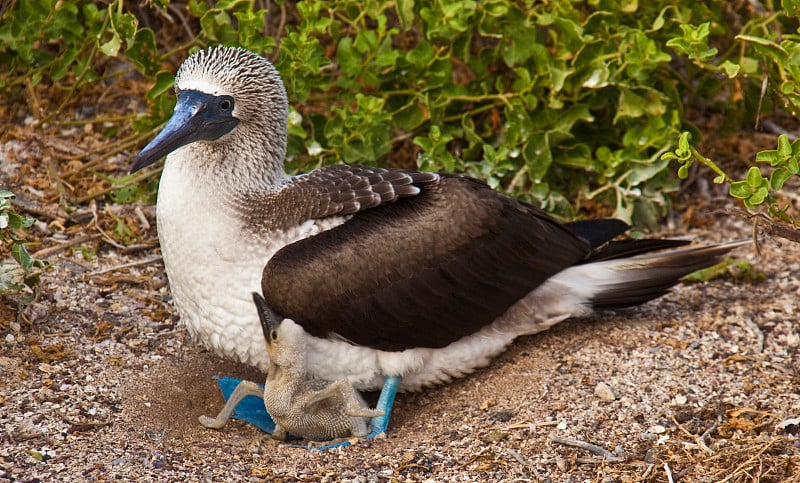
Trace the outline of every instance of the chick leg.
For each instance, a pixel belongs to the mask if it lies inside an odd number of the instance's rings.
[[[325,387],[325,388],[311,395],[309,399],[305,402],[304,410],[308,412],[312,405],[325,399],[332,398],[338,398],[344,403],[347,416],[354,417],[377,417],[385,415],[383,411],[372,410],[365,407],[363,401],[358,398],[354,389],[348,381],[344,380],[338,380]]]
[[[255,383],[248,381],[242,381],[236,387],[223,408],[218,415],[214,418],[203,415],[198,418],[199,422],[204,426],[208,428],[219,429],[223,427],[230,418],[239,402],[247,396],[256,396],[263,399],[264,389]]]

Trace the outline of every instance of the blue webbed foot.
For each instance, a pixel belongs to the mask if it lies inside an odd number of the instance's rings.
[[[385,433],[388,427],[392,408],[399,386],[402,380],[401,376],[387,376],[375,409],[383,411],[385,415],[371,418],[370,425],[371,430],[367,438],[372,440],[379,435]]]
[[[244,421],[270,434],[274,433],[275,427],[275,423],[265,408],[263,399],[253,396],[247,396],[237,405],[231,417]],[[218,384],[226,401],[228,400],[232,392],[242,380],[224,376],[216,378]],[[264,387],[260,383],[259,386]]]
[[[385,433],[388,427],[392,408],[399,386],[402,380],[401,376],[387,376],[375,409],[383,411],[385,415],[371,418],[370,423],[370,432],[367,436],[368,441],[380,435]],[[340,441],[330,444],[317,447],[311,447],[310,449],[322,451],[328,449],[347,446],[351,445],[350,441]]]
[[[373,439],[387,430],[394,401],[402,378],[398,376],[387,376],[375,409],[383,411],[383,416],[371,418],[370,423],[370,432],[366,439]],[[235,409],[232,417],[239,419],[257,427],[268,433],[272,434],[275,429],[275,423],[264,406],[263,400],[254,396],[248,396],[243,399]],[[224,399],[227,401],[234,389],[242,380],[229,377],[218,377],[217,382],[222,392]],[[320,446],[308,446],[309,449],[321,451],[332,448],[349,446],[351,442],[346,440]]]

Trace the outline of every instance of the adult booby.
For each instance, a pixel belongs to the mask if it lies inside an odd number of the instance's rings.
[[[301,325],[308,334],[310,375],[329,380],[347,379],[358,389],[378,389],[388,380],[406,390],[443,383],[484,366],[518,336],[542,331],[569,317],[588,315],[595,309],[632,306],[662,295],[685,274],[714,264],[738,243],[678,249],[684,242],[668,240],[609,241],[627,229],[624,223],[610,219],[560,224],[534,206],[496,193],[483,183],[464,176],[344,165],[320,168],[301,176],[287,176],[284,170],[287,135],[288,101],[280,75],[266,59],[244,49],[219,46],[196,52],[179,67],[175,82],[177,101],[174,114],[157,137],[141,151],[130,169],[134,172],[166,156],[157,200],[157,225],[163,257],[175,304],[188,330],[213,351],[265,370],[269,365],[258,316],[249,295],[261,289],[270,308]]]

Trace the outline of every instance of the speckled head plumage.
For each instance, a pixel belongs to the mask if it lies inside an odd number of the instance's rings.
[[[236,103],[234,115],[243,120],[251,116],[256,117],[272,113],[285,120],[288,113],[288,101],[282,80],[278,72],[267,59],[247,50],[238,47],[214,46],[197,52],[186,59],[176,73],[175,90],[178,95],[185,90],[195,90],[213,95],[226,95],[235,97]]]
[[[176,74],[175,91],[178,98],[174,113],[159,135],[139,153],[130,171],[136,171],[181,148],[192,145],[187,159],[198,168],[199,175],[204,169],[211,178],[245,186],[252,183],[251,191],[259,188],[255,185],[271,184],[283,176],[283,163],[286,153],[288,101],[282,80],[278,72],[268,60],[254,53],[238,47],[216,46],[199,51],[186,59]]]

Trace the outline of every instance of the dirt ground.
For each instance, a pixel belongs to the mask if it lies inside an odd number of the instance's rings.
[[[520,339],[487,368],[449,385],[398,397],[386,438],[321,453],[274,443],[257,430],[235,420],[219,431],[202,428],[196,417],[217,412],[223,402],[212,378],[227,374],[261,381],[264,375],[211,354],[190,340],[175,314],[157,248],[153,205],[116,204],[95,196],[76,201],[76,183],[68,175],[102,165],[121,174],[130,160],[130,149],[96,161],[79,161],[82,135],[97,139],[89,128],[69,128],[41,143],[23,121],[0,143],[0,185],[18,193],[18,208],[41,220],[31,231],[41,244],[31,249],[52,264],[43,276],[38,300],[28,307],[0,306],[0,481],[363,481],[738,482],[800,481],[800,412],[800,375],[798,371],[800,274],[800,244],[764,242],[761,255],[741,248],[732,257],[749,262],[767,278],[757,285],[741,270],[707,282],[681,285],[665,297],[634,309],[563,322],[548,332]],[[711,190],[690,204],[679,205],[660,235],[684,234],[701,243],[749,237],[752,228],[742,220],[713,212],[729,202]],[[111,235],[121,222],[132,232],[130,246]],[[55,162],[71,150],[79,152],[70,162]]]

